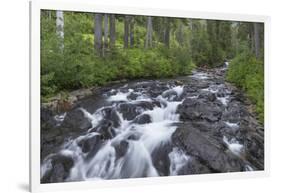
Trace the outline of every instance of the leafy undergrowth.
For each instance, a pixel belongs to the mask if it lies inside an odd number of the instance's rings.
[[[227,80],[233,83],[240,88],[244,90],[249,98],[255,106],[255,110],[258,116],[259,121],[262,123],[264,122],[264,64],[263,59],[257,59],[252,55],[248,53],[242,53],[235,57],[230,64],[227,74]]]
[[[126,79],[130,80],[144,78],[164,78],[190,74],[191,70],[195,67],[185,49],[166,50],[166,48],[150,49],[146,50],[137,48],[125,50],[118,48],[108,53],[107,52],[107,57],[99,57],[98,55],[80,52],[69,53],[69,49],[65,49],[65,51],[60,57],[57,51],[42,55],[41,80],[41,93],[44,100],[56,94],[60,91],[65,91],[88,87],[105,85],[110,82],[116,80]],[[49,56],[46,59],[45,56]]]

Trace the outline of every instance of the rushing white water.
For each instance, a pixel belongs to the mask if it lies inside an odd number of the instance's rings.
[[[186,155],[183,151],[178,148],[174,147],[172,152],[169,153],[170,165],[170,175],[178,175],[179,171],[185,166],[190,158],[190,156]]]
[[[241,152],[243,149],[243,145],[238,142],[235,138],[233,138],[229,140],[225,135],[223,138],[224,143],[228,146],[229,150],[234,154],[239,156]]]
[[[217,93],[218,91],[219,86],[215,85],[212,85],[207,88],[201,89],[201,90],[206,92]]]
[[[57,124],[57,126],[60,126],[64,119],[66,115],[66,113],[61,113],[63,114],[55,115],[54,118],[56,120]]]
[[[224,96],[226,97],[217,97],[217,98],[224,106],[228,106],[227,105],[229,101],[229,96]]]
[[[88,118],[91,122],[92,126],[92,128],[96,127],[101,120],[103,119],[103,115],[101,111],[103,108],[100,109],[93,114],[90,114],[89,112],[82,108],[79,109],[84,113],[84,116]]]
[[[117,132],[116,136],[103,142],[95,154],[92,158],[89,153],[84,153],[79,145],[81,141],[89,139],[100,134],[95,129],[104,118],[105,114],[102,112],[106,108],[112,108],[120,103],[136,104],[142,101],[152,102],[151,98],[147,97],[146,93],[139,91],[135,91],[131,89],[124,91],[125,85],[122,91],[118,90],[110,91],[107,99],[111,104],[111,106],[99,108],[95,113],[91,114],[81,107],[80,109],[93,125],[86,135],[80,136],[66,143],[63,148],[59,153],[62,155],[70,157],[74,160],[74,165],[71,169],[67,181],[88,180],[106,179],[129,178],[155,176],[159,175],[153,164],[151,154],[162,145],[171,142],[171,136],[176,129],[173,123],[179,122],[179,116],[176,112],[178,106],[183,101],[171,101],[161,95],[153,99],[160,102],[161,106],[154,106],[152,110],[139,109],[139,116],[147,115],[151,118],[151,123],[142,124],[138,124],[132,121],[128,121],[123,117],[122,113],[117,111],[119,118],[120,126],[113,129]],[[171,174],[175,174],[180,169],[181,161],[187,161],[188,157],[184,155],[181,151],[174,149],[169,156],[172,162]],[[118,157],[115,147],[119,145],[122,141],[126,141],[128,147],[125,151],[125,155]],[[162,93],[174,92],[174,95],[180,97],[183,92],[183,87],[179,86],[174,86]],[[41,168],[41,174],[44,175],[51,167],[50,159],[47,158]],[[128,96],[133,93],[137,95],[136,99],[129,99]],[[134,139],[128,139],[132,135],[137,137]]]
[[[183,91],[183,87],[181,86],[178,86],[171,88],[176,92],[178,96],[182,95]]]
[[[195,79],[204,80],[209,78],[207,73],[195,72],[193,72],[193,75],[189,76]]]
[[[233,129],[238,129],[239,127],[238,123],[232,123],[227,121],[223,122],[229,127]]]
[[[114,102],[121,101],[128,101],[128,98],[127,98],[130,93],[130,92],[127,93],[119,92],[115,95],[113,95],[108,98],[108,101]]]
[[[254,171],[254,169],[249,165],[245,165],[245,171]]]

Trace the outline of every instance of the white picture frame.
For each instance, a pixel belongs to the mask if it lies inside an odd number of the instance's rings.
[[[32,192],[60,190],[67,190],[109,187],[130,186],[167,183],[187,183],[191,181],[202,181],[249,178],[264,177],[269,175],[270,169],[269,159],[270,127],[268,114],[269,110],[268,106],[269,92],[269,51],[270,18],[266,16],[233,14],[227,13],[217,13],[182,10],[167,10],[147,8],[131,7],[123,7],[98,5],[90,1],[63,1],[55,0],[35,1],[36,0],[30,2],[30,147],[30,191]],[[46,184],[40,184],[40,10],[42,9],[87,12],[104,12],[120,14],[146,15],[159,16],[181,17],[190,18],[197,18],[223,20],[245,21],[254,22],[263,22],[264,24],[265,50],[264,48],[265,64],[265,121],[264,130],[265,136],[264,140],[265,150],[265,162],[264,171],[230,173],[214,174],[194,175],[184,176],[162,177],[143,178],[133,179],[126,179],[94,181],[60,183]]]

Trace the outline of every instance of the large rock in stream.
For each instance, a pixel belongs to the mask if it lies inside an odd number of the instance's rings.
[[[69,111],[66,116],[61,126],[61,127],[66,128],[71,131],[84,130],[89,129],[91,126],[91,121],[88,119],[80,108],[76,108],[76,109]]]
[[[230,152],[226,152],[225,149],[207,138],[204,133],[202,133],[189,125],[185,124],[181,124],[174,133],[172,137],[172,140],[174,144],[184,150],[187,154],[197,158],[198,160],[206,166],[213,172],[228,172],[243,171],[243,162]]]
[[[60,154],[56,154],[58,155],[54,155],[51,160],[51,169],[47,171],[41,180],[41,183],[50,183],[61,182],[67,179],[68,175],[69,177],[70,170],[74,164],[74,163],[73,159],[69,156],[62,155]]]
[[[204,119],[210,122],[215,122],[220,120],[222,115],[223,110],[223,106],[221,104],[213,102],[211,103],[208,101],[204,99],[192,99],[188,98],[183,101],[183,102],[178,108],[177,112],[180,114],[180,119],[184,121],[192,121],[197,120]]]

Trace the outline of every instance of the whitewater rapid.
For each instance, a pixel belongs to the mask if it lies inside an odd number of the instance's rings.
[[[155,98],[147,97],[145,91],[136,91],[122,87],[122,90],[118,90],[112,89],[106,99],[111,105],[98,109],[93,115],[83,108],[79,108],[91,122],[92,126],[88,131],[86,135],[80,136],[64,144],[60,154],[71,157],[74,161],[74,165],[71,169],[67,181],[106,179],[130,178],[160,176],[153,164],[152,157],[153,152],[165,145],[171,142],[171,136],[176,129],[175,123],[179,122],[179,115],[176,113],[177,107],[183,102],[174,98],[180,98],[183,91],[183,86],[168,86],[169,88]],[[89,152],[84,153],[79,145],[81,141],[101,135],[96,128],[104,118],[103,110],[106,108],[111,108],[116,110],[119,120],[119,126],[113,129],[116,134],[113,138],[105,140],[95,154],[89,158]],[[143,102],[157,102],[161,105],[154,105],[152,109],[148,109],[138,108],[139,114],[136,118],[146,115],[151,119],[151,123],[139,124],[134,122],[134,120],[127,120],[118,109],[119,106],[125,103],[130,104],[136,104]],[[171,164],[170,175],[176,175],[177,170],[188,160],[186,155],[180,150],[174,149],[169,155]],[[46,158],[44,163],[41,168],[41,174],[43,177],[48,170],[52,168],[50,160],[53,156],[51,155]],[[126,143],[127,149],[125,154],[121,157],[117,157],[115,147],[121,143]],[[132,94],[136,95],[135,99],[129,99],[128,96]]]

